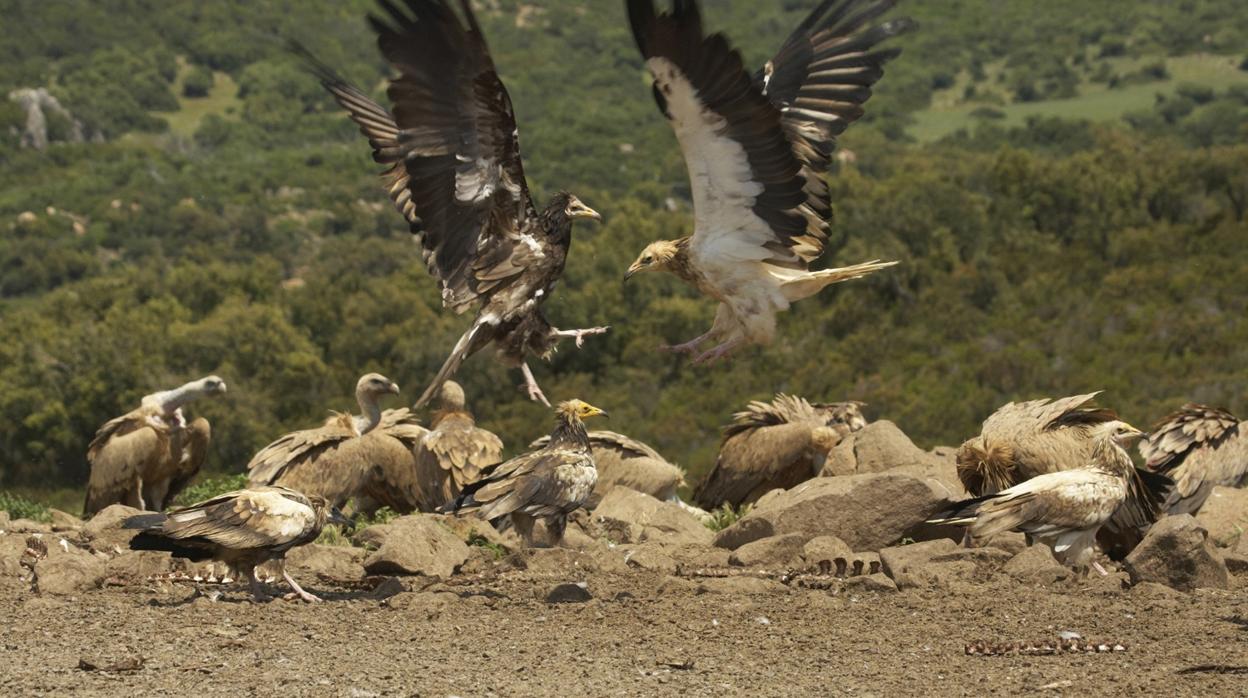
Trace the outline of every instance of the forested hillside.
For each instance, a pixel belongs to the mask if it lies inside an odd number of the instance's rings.
[[[720,425],[745,402],[784,390],[823,400],[864,399],[873,418],[892,418],[924,446],[962,441],[992,409],[1007,400],[1105,389],[1104,402],[1145,425],[1188,399],[1248,412],[1248,19],[1239,0],[1154,1],[910,0],[895,11],[919,20],[860,121],[841,141],[849,156],[830,175],[837,215],[826,266],[881,258],[902,260],[897,268],[831,289],[783,316],[776,345],[743,351],[727,364],[697,369],[654,348],[702,333],[715,308],[674,280],[647,274],[622,284],[623,271],[647,241],[686,234],[691,218],[683,160],[653,101],[619,1],[476,1],[519,119],[528,177],[538,199],[567,188],[605,215],[605,226],[578,225],[567,272],[546,313],[563,328],[611,324],[611,333],[565,349],[534,371],[551,399],[581,397],[612,412],[610,428],[642,438],[698,475],[713,461]],[[0,0],[0,93],[44,87],[70,114],[47,111],[47,149],[24,147],[25,114],[16,100],[0,100],[0,413],[0,487],[79,486],[85,479],[85,447],[99,423],[132,407],[143,394],[212,372],[227,379],[229,394],[193,407],[214,422],[210,470],[234,471],[282,431],[317,423],[330,409],[353,409],[351,391],[359,374],[377,370],[400,382],[409,401],[431,376],[470,319],[445,313],[405,226],[381,190],[364,139],[284,47],[294,37],[380,97],[386,73],[364,19],[369,0],[180,0]],[[472,409],[515,450],[546,431],[550,414],[512,387],[520,381],[483,352],[460,371]],[[728,32],[753,65],[764,61],[816,0],[704,0],[707,23]]]

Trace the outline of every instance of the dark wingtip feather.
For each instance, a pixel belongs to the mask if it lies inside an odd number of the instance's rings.
[[[151,513],[132,516],[124,520],[121,526],[125,529],[146,529],[157,528],[163,525],[168,517],[162,513]]]

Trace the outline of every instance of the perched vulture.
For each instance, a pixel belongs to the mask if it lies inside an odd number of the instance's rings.
[[[425,432],[410,411],[405,409],[382,412],[379,401],[382,395],[399,393],[398,385],[380,374],[370,373],[360,378],[356,387],[356,397],[362,413],[358,415],[335,414],[320,427],[287,434],[267,446],[254,456],[248,466],[250,487],[282,486],[310,495],[320,495],[334,506],[341,507],[353,496],[367,488],[371,495],[380,495],[385,488],[368,488],[369,483],[381,477],[383,471],[388,469],[414,471],[414,458],[411,450]]]
[[[97,432],[87,451],[90,473],[83,515],[89,517],[111,504],[119,503],[141,509],[162,511],[198,472],[205,458],[210,437],[210,424],[202,416],[188,423],[182,408],[193,400],[226,392],[226,383],[218,376],[208,376],[174,389],[153,393],[142,398],[140,406],[129,413],[106,422]]]
[[[695,488],[693,498],[696,505],[709,510],[726,503],[734,507],[752,503],[772,489],[788,489],[819,474],[828,454],[845,436],[866,426],[861,402],[811,403],[800,397],[778,394],[772,402],[753,401],[744,411],[734,414],[732,423],[725,428],[723,442],[714,467]]]
[[[125,528],[143,530],[129,542],[131,549],[169,551],[176,557],[197,561],[212,559],[228,564],[238,576],[246,574],[254,597],[258,600],[266,598],[255,574],[256,567],[270,560],[282,560],[282,576],[298,597],[309,602],[322,600],[300,587],[285,569],[284,558],[287,550],[315,541],[326,523],[350,525],[340,512],[320,496],[303,494],[285,487],[261,487],[230,492],[200,503],[164,514],[147,514],[130,517],[122,523]]]
[[[615,432],[607,431],[590,431],[588,435],[598,475],[598,480],[588,506],[594,507],[610,489],[616,486],[623,486],[649,495],[661,500],[678,501],[677,489],[685,484],[683,469],[669,462],[649,445]],[[544,448],[551,438],[547,435],[529,444],[532,449]]]
[[[997,492],[965,501],[929,523],[966,525],[972,542],[978,542],[1007,531],[1020,531],[1049,546],[1061,562],[1069,566],[1086,568],[1091,564],[1103,575],[1105,570],[1091,559],[1098,530],[1120,510],[1130,495],[1130,482],[1135,479],[1135,468],[1125,447],[1144,434],[1122,421],[1110,420],[1090,424],[1087,429],[1090,447],[1084,464],[1076,468],[1044,473]]]
[[[1239,486],[1248,474],[1248,434],[1239,420],[1227,411],[1190,402],[1156,424],[1148,439],[1141,442],[1139,448],[1148,469],[1168,476],[1174,480],[1176,486],[1164,505],[1169,514],[1197,514],[1215,486]]]
[[[464,391],[458,383],[448,380],[440,388],[440,409],[432,418],[429,430],[416,449],[417,475],[425,497],[421,510],[434,511],[455,500],[464,488],[478,481],[485,470],[501,462],[503,445],[501,439],[493,433],[478,427],[472,414],[466,410]]]
[[[475,511],[491,522],[510,514],[512,524],[527,546],[533,546],[533,527],[536,518],[544,519],[553,545],[562,541],[568,515],[588,502],[598,479],[593,455],[583,420],[598,415],[606,415],[605,411],[579,400],[570,400],[559,404],[555,409],[557,424],[546,446],[502,463],[476,483],[467,487],[447,509],[452,512]]]
[[[468,0],[461,0],[462,19],[447,0],[380,0],[386,18],[369,15],[383,55],[398,73],[387,90],[394,112],[382,107],[305,51],[314,71],[369,139],[376,162],[389,166],[381,177],[393,201],[420,242],[427,267],[440,284],[444,306],[460,314],[476,306],[477,316],[413,408],[423,408],[467,357],[492,344],[505,364],[522,369],[529,397],[547,402],[525,360],[530,355],[548,357],[562,337],[573,337],[579,347],[584,336],[606,332],[606,328],[558,330],[540,312],[564,269],[575,219],[601,220],[601,216],[570,193],[560,192],[539,212],[531,199],[521,161],[516,122],[508,93],[497,73]]]
[[[873,84],[883,75],[883,64],[898,55],[898,49],[875,50],[876,45],[913,27],[909,19],[874,22],[894,4],[892,0],[823,0],[797,28],[775,56],[751,77],[738,54],[721,34],[705,35],[697,1],[675,0],[672,11],[656,15],[653,0],[627,0],[632,31],[654,82],[653,96],[675,132],[688,168],[694,209],[693,236],[649,244],[627,271],[626,279],[641,271],[667,271],[720,302],[712,328],[704,335],[665,350],[695,354],[704,342],[719,342],[712,349],[698,354],[694,363],[716,360],[746,343],[768,344],[775,334],[776,313],[832,284],[855,279],[896,263],[873,261],[848,267],[813,271],[809,268],[822,254],[828,238],[831,202],[824,176],[838,135],[861,116]]]
[[[982,496],[999,492],[1042,474],[1084,468],[1091,458],[1095,436],[1103,425],[1119,423],[1113,410],[1089,405],[1098,392],[1052,400],[1047,399],[1005,404],[983,422],[981,434],[963,443],[956,452],[957,474],[971,495]],[[1155,521],[1173,484],[1170,479],[1147,470],[1133,468],[1127,481],[1128,493],[1125,503],[1101,529],[1098,539],[1105,552],[1115,559],[1123,558],[1138,539],[1135,532],[1145,528]]]

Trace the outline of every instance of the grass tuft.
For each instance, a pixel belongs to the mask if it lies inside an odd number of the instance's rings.
[[[9,491],[0,491],[0,510],[7,511],[12,519],[27,519],[42,522],[49,522],[51,517],[48,507],[43,504]]]
[[[748,513],[752,505],[747,504],[735,509],[725,502],[719,507],[709,512],[711,519],[704,524],[713,531],[717,532],[730,526]]]

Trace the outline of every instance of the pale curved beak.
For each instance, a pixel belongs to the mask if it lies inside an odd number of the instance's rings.
[[[595,210],[585,206],[583,209],[576,212],[573,217],[575,219],[587,218],[601,223],[603,219],[602,215]]]
[[[623,278],[623,281],[627,282],[630,278],[643,269],[643,268],[639,263],[635,262],[628,268]]]
[[[397,383],[391,382],[389,388],[389,392],[396,395],[400,395],[400,388]]]

